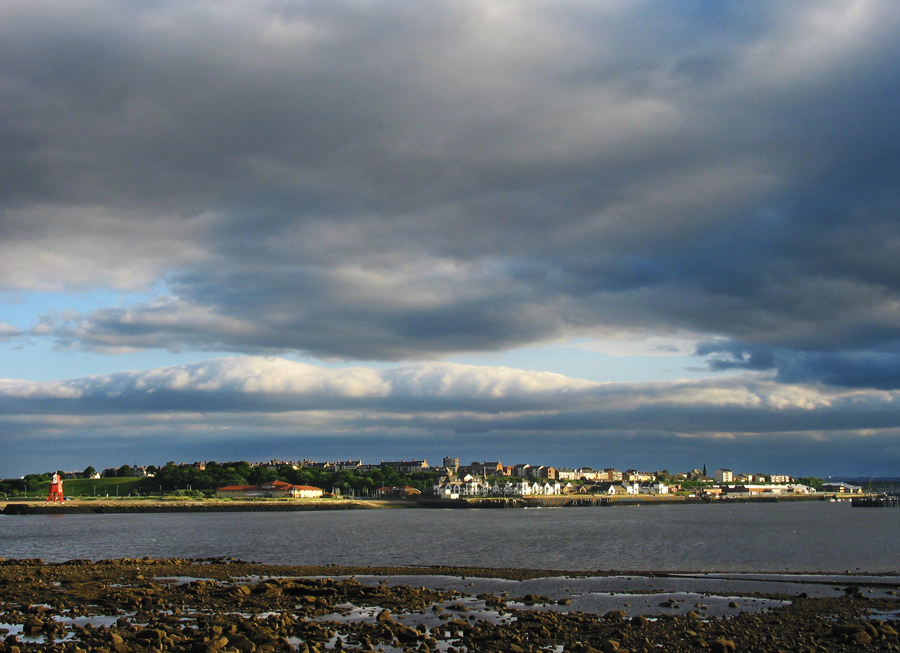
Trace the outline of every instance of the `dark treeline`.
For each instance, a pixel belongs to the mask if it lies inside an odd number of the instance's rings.
[[[203,470],[187,466],[177,466],[171,463],[157,470],[155,479],[148,479],[149,486],[160,485],[164,489],[212,489],[232,485],[258,485],[267,481],[279,480],[298,485],[308,485],[343,494],[368,495],[378,488],[386,486],[411,485],[422,491],[431,490],[437,475],[432,472],[420,472],[409,475],[400,474],[388,467],[365,471],[351,470],[331,471],[315,467],[305,467],[298,469],[286,465],[273,469],[261,466],[254,466],[242,461],[224,463],[208,462]]]
[[[376,489],[383,487],[410,485],[423,492],[430,492],[437,478],[437,472],[419,472],[412,474],[400,474],[390,467],[362,471],[356,470],[329,471],[316,467],[305,467],[297,469],[287,465],[274,469],[263,466],[253,466],[244,461],[219,463],[209,461],[202,470],[191,466],[181,466],[169,461],[165,466],[149,469],[155,476],[141,479],[135,489],[143,494],[156,494],[162,492],[204,491],[211,492],[221,487],[236,485],[256,485],[278,479],[292,484],[318,487],[328,492],[361,496],[371,495]],[[49,482],[52,472],[44,474],[30,474],[23,478],[0,481],[0,494],[16,494]],[[105,472],[104,477],[132,477],[132,470],[128,465]],[[93,468],[87,468],[84,475],[93,474]]]
[[[287,464],[275,469],[242,461],[222,463],[208,462],[203,470],[189,465],[180,465],[170,462],[161,467],[150,466],[145,469],[154,476],[142,478],[129,490],[146,496],[166,492],[212,494],[218,488],[233,485],[257,485],[278,479],[292,484],[319,487],[326,491],[345,495],[370,496],[377,488],[409,485],[429,495],[439,475],[437,471],[424,471],[411,474],[401,474],[389,466],[375,469],[334,471],[311,466],[295,469]],[[15,496],[33,492],[49,483],[53,471],[42,474],[30,474],[20,479],[0,479],[0,495]],[[133,469],[128,465],[104,470],[102,477],[106,479],[120,478],[134,479]],[[876,481],[864,485],[864,489],[871,491],[896,491],[897,481]],[[685,491],[712,484],[711,479],[679,482]],[[823,478],[805,477],[793,480],[820,490],[823,483]],[[84,479],[91,478],[95,473],[95,468],[88,466],[82,474]],[[668,474],[664,471],[656,473],[665,480]],[[583,479],[574,483],[584,483]]]

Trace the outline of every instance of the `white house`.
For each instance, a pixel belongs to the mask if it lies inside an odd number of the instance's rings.
[[[648,481],[641,481],[638,486],[638,490],[640,494],[650,494],[661,495],[669,493],[669,486],[661,481]]]
[[[620,482],[605,481],[591,486],[585,486],[585,490],[589,493],[594,494],[616,495],[621,494],[634,494],[633,486]]]
[[[493,496],[520,496],[549,495],[560,494],[562,490],[561,484],[556,481],[547,481],[530,483],[526,480],[509,481],[492,484],[479,477],[467,475],[462,480],[444,480],[434,486],[435,496],[446,499],[454,499],[464,497]]]

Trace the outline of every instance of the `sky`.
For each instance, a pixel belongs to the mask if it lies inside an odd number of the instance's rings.
[[[873,0],[722,1],[586,0],[140,0],[4,0],[0,5],[0,478],[61,469],[205,460],[459,459],[679,472],[702,467],[798,475],[900,476],[900,4]]]

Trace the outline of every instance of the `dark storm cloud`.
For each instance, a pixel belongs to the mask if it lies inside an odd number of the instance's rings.
[[[734,370],[752,370],[756,371],[777,370],[776,380],[785,383],[824,383],[830,385],[861,388],[876,388],[890,390],[900,388],[900,343],[890,343],[886,346],[865,350],[801,351],[761,346],[747,346],[735,343],[726,344],[717,343],[698,347],[698,352],[709,357],[709,366],[713,371]]]
[[[896,158],[900,104],[900,9],[888,3],[805,2],[747,5],[686,3],[282,2],[84,2],[7,2],[0,6],[0,281],[5,289],[132,288],[164,284],[167,295],[155,301],[48,320],[62,346],[113,351],[141,348],[220,350],[394,360],[503,349],[575,335],[600,337],[636,329],[726,338],[752,353],[712,358],[712,367],[778,368],[779,378],[886,387],[898,330],[900,166]]]

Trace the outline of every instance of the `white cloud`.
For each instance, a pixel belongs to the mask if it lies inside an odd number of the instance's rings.
[[[389,370],[383,375],[390,380],[394,395],[416,397],[473,398],[480,399],[525,398],[554,393],[581,392],[598,388],[599,384],[587,381],[569,378],[556,373],[526,371],[502,367],[498,368],[441,363],[423,363]]]
[[[66,381],[39,382],[4,380],[0,386],[0,396],[23,398],[70,398],[95,397],[119,398],[160,392],[217,394],[272,395],[355,398],[412,398],[421,397],[495,399],[538,396],[554,393],[581,392],[599,385],[546,372],[531,372],[506,368],[488,368],[445,363],[419,364],[379,371],[371,368],[357,367],[331,369],[278,358],[248,357],[232,357],[173,367],[94,376]]]
[[[63,382],[35,382],[10,379],[0,379],[0,397],[20,399],[78,399],[84,396],[84,391],[75,384]]]

